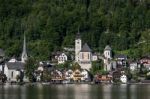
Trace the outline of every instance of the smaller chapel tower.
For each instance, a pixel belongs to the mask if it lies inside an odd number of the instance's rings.
[[[78,62],[79,60],[79,54],[81,50],[82,46],[82,42],[79,30],[78,31],[77,35],[76,33],[75,46],[75,61]]]
[[[27,60],[27,56],[28,58],[26,50],[26,38],[24,33],[24,37],[23,48],[21,59],[21,62],[25,63]]]
[[[104,70],[106,71],[110,71],[111,69],[111,64],[112,54],[112,50],[110,46],[108,45],[107,45],[104,50]]]
[[[104,57],[107,59],[112,59],[112,54],[111,50],[112,50],[110,46],[108,45],[107,45],[104,50]]]

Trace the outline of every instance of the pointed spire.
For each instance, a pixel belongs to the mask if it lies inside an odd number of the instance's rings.
[[[24,62],[28,59],[27,58],[26,45],[26,37],[24,32],[24,36],[23,49],[21,59],[22,62]]]
[[[79,27],[78,26],[78,31],[76,35],[76,39],[80,39],[81,38],[80,33]]]
[[[27,53],[26,52],[26,38],[24,33],[24,39],[23,48],[23,52]]]

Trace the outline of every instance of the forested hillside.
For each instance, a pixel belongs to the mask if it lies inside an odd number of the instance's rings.
[[[52,51],[62,49],[62,47],[74,47],[74,39],[79,27],[82,37],[83,41],[88,43],[93,50],[102,52],[105,45],[109,44],[113,49],[115,53],[125,53],[134,58],[150,53],[150,0],[0,0],[0,48],[5,49],[6,55],[10,57],[15,55],[16,56],[20,56],[22,50],[23,36],[25,32],[27,40],[28,55],[36,57],[42,59],[47,59]]]

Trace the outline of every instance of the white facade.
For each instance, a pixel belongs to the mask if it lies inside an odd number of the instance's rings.
[[[104,50],[104,60],[103,58],[104,64],[104,70],[107,71],[111,71],[111,70],[113,63],[111,62],[112,56],[112,52],[110,46],[107,45]]]
[[[59,64],[65,63],[68,59],[67,55],[64,53],[61,54],[57,57],[58,63]]]
[[[80,65],[82,69],[90,70],[90,69],[92,65],[92,56],[91,52],[80,52],[79,57],[79,65]]]
[[[89,75],[88,71],[84,70],[81,72],[82,76],[81,80],[84,81],[90,80],[89,79]]]
[[[18,78],[16,77],[21,76],[22,73],[24,73],[24,67],[25,63],[21,61],[18,61],[14,58],[13,58],[11,59],[6,63],[5,62],[4,69],[4,74],[6,75],[8,83],[9,82],[17,82]],[[23,81],[28,82],[29,81],[27,77],[23,76]]]
[[[92,61],[97,61],[98,60],[98,56],[97,55],[93,55],[92,57]]]
[[[78,62],[79,60],[79,54],[81,50],[82,46],[82,42],[80,38],[76,38],[75,43],[75,61]]]
[[[73,78],[73,71],[71,70],[67,70],[69,71],[66,71],[65,75],[65,79],[68,80],[74,79]]]
[[[138,66],[138,64],[136,63],[130,63],[130,70],[133,71],[137,70]]]
[[[7,81],[12,82],[17,82],[17,76],[20,76],[20,71],[18,70],[12,69],[8,69],[7,65],[5,63],[4,72],[5,76],[6,74],[7,80]]]
[[[107,59],[112,59],[112,52],[110,46],[107,45],[104,50],[104,57]]]
[[[12,81],[17,82],[17,76],[21,75],[20,74],[20,71],[14,70],[8,70],[7,66],[6,65],[4,69],[4,73],[6,76],[8,81],[14,82]]]
[[[127,76],[126,75],[122,75],[120,78],[120,81],[123,83],[127,83]]]
[[[91,52],[80,52],[79,57],[80,62],[88,62],[92,60],[92,57]]]

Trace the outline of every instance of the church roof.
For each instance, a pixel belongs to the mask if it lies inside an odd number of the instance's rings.
[[[91,52],[91,50],[88,45],[89,44],[85,43],[82,48],[81,51],[82,52]]]
[[[112,50],[110,46],[108,45],[107,45],[104,50]]]
[[[8,69],[15,70],[19,70],[24,69],[25,64],[21,62],[7,62],[6,64],[8,68]]]
[[[76,38],[76,39],[80,39],[81,38],[80,34],[77,33]]]
[[[81,37],[80,32],[78,27],[78,31],[76,35],[76,39],[81,39]]]

